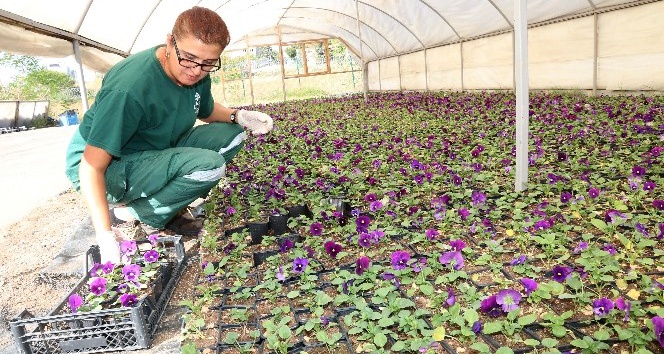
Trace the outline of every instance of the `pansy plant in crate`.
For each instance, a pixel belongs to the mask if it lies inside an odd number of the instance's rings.
[[[87,287],[82,294],[75,293],[70,295],[68,303],[72,313],[97,311],[107,308],[120,307],[131,307],[138,303],[141,298],[148,296],[156,287],[161,288],[160,269],[162,265],[159,258],[163,258],[163,250],[158,247],[157,235],[150,235],[148,249],[139,251],[139,247],[135,240],[126,240],[121,243],[122,263],[118,264],[107,262],[103,264],[95,263],[89,271],[90,278]]]

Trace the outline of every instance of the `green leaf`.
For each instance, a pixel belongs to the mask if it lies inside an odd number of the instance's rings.
[[[576,347],[583,349],[585,349],[589,348],[589,344],[585,341],[581,339],[574,339],[569,343]]]
[[[476,350],[481,353],[490,353],[490,348],[486,343],[480,342],[475,342],[469,347],[472,349]]]
[[[236,343],[238,338],[239,338],[239,334],[236,332],[229,332],[226,335],[225,339],[224,337],[224,343],[229,344],[234,344]]]
[[[282,339],[289,339],[291,336],[291,329],[287,326],[281,326],[278,330],[278,336]]]
[[[550,338],[545,338],[541,340],[541,345],[547,348],[551,348],[555,347],[558,343],[558,340]]]
[[[610,338],[610,334],[608,331],[604,330],[599,330],[595,332],[593,336],[594,338],[600,341],[604,341],[609,339]]]
[[[428,284],[423,284],[419,286],[419,288],[422,293],[423,294],[427,296],[432,295],[434,291],[434,289],[432,285],[427,283]]]
[[[524,344],[528,345],[529,346],[534,347],[540,344],[540,341],[539,341],[535,339],[526,339],[525,341],[524,339]]]
[[[514,354],[513,350],[508,347],[500,347],[494,352],[497,354]]]
[[[607,228],[607,224],[602,220],[598,219],[592,219],[590,223],[599,229],[604,232]]]
[[[299,296],[300,294],[300,292],[296,290],[295,290],[288,292],[287,296],[289,299],[293,299]]]
[[[394,343],[395,344],[391,347],[391,351],[394,352],[398,352],[403,351],[406,347],[405,342],[401,341],[398,341]]]
[[[381,348],[385,346],[387,342],[387,337],[382,333],[377,333],[374,338],[374,344]]]
[[[537,319],[537,315],[535,314],[531,314],[529,315],[523,316],[518,319],[518,324],[522,326],[525,326],[534,323]]]
[[[378,324],[382,327],[388,327],[393,325],[395,321],[388,317],[384,318],[381,318],[378,322]]]
[[[559,325],[555,325],[551,327],[552,334],[556,337],[561,338],[565,336],[567,332],[566,328],[563,326]]]
[[[487,334],[491,334],[499,332],[503,329],[503,325],[502,322],[486,322],[484,326],[483,333]]]
[[[188,343],[181,347],[181,353],[184,354],[200,354],[200,351],[198,351],[195,344],[193,343]]]

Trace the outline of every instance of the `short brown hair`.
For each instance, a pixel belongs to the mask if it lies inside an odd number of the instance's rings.
[[[200,40],[204,43],[209,44],[218,44],[222,47],[222,51],[230,42],[230,35],[227,26],[220,16],[215,12],[207,8],[195,6],[181,13],[177,18],[173,27],[172,34],[178,38],[190,36]]]

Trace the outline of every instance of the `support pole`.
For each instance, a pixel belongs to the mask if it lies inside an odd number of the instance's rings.
[[[363,73],[363,91],[365,102],[368,98],[367,96],[368,92],[368,63],[365,62],[363,54],[363,44],[361,32],[361,23],[359,13],[359,9],[358,0],[355,1],[357,25],[358,37],[360,44],[360,57],[361,65]]]
[[[81,116],[86,112],[89,108],[87,97],[87,92],[85,84],[83,69],[80,52],[80,45],[78,40],[74,39],[72,41],[74,53],[74,58],[77,64],[77,68],[79,73],[77,76],[82,105],[83,112],[80,112]]]
[[[281,79],[283,95],[283,101],[285,102],[287,98],[286,95],[285,74],[284,58],[283,54],[282,39],[281,27],[279,26],[277,27],[278,37],[278,41],[279,55],[281,74]]]
[[[518,0],[514,2],[515,10],[515,45],[515,49],[516,105],[516,158],[515,181],[515,190],[518,192],[526,190],[528,181],[528,148],[529,114],[528,55],[527,20],[527,0]]]
[[[245,50],[248,69],[248,71],[250,90],[251,100],[251,104],[254,105],[254,96],[253,83],[252,66],[250,52],[248,45]]]

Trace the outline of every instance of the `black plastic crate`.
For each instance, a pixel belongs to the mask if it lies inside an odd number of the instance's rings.
[[[89,271],[94,263],[99,262],[100,258],[98,246],[92,246],[86,253],[85,275],[55,309],[44,317],[33,317],[26,309],[10,322],[11,331],[20,350],[27,354],[94,353],[148,348],[151,344],[156,329],[177,284],[185,266],[185,252],[179,236],[160,237],[157,241],[167,249],[166,259],[161,274],[163,287],[154,300],[149,296],[142,299],[133,307],[109,309],[93,312],[68,313],[68,297],[84,287],[90,277]]]

